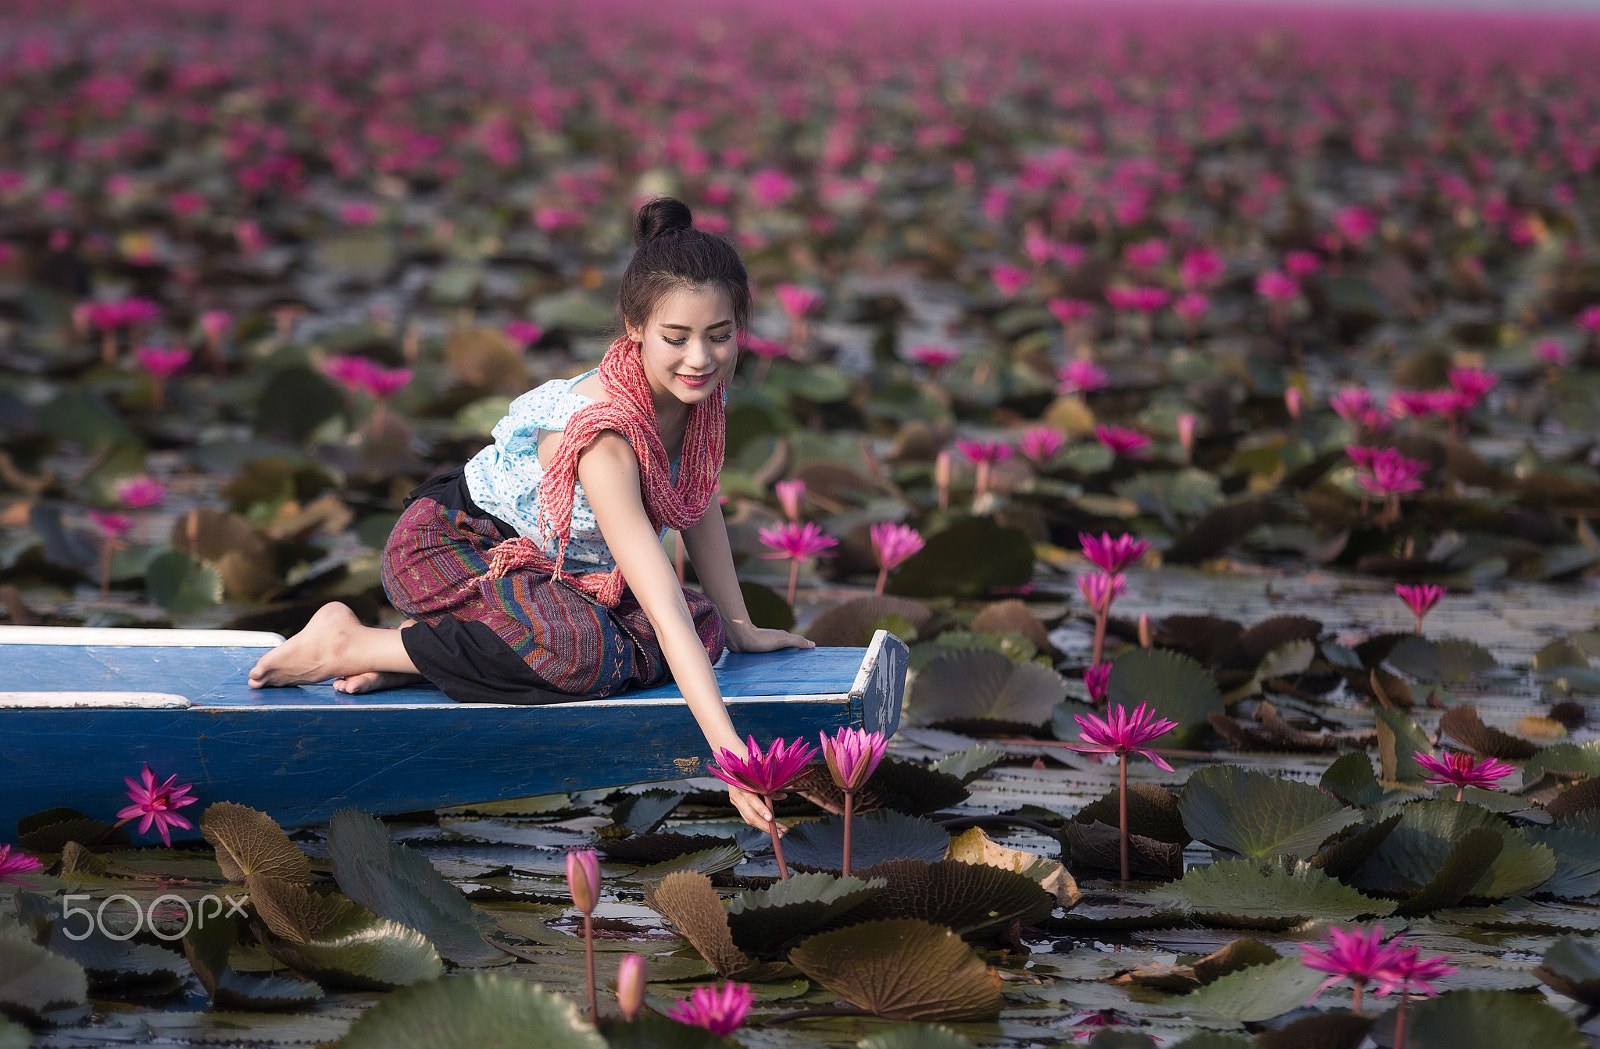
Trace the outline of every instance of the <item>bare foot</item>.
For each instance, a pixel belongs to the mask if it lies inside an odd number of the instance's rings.
[[[384,672],[365,672],[336,679],[333,686],[336,691],[351,694],[357,694],[408,686],[426,684],[426,680],[423,676],[415,674]]]
[[[350,668],[339,664],[347,643],[362,626],[355,614],[344,603],[332,602],[321,607],[301,631],[262,656],[250,673],[248,683],[253,688],[290,686],[317,682],[344,675]]]

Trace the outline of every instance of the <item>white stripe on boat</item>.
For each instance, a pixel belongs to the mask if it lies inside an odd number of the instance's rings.
[[[0,692],[0,709],[187,709],[192,705],[186,697],[172,694],[127,692],[64,692]]]
[[[0,626],[0,644],[21,644],[93,647],[203,647],[272,648],[286,640],[275,632],[229,630],[80,627],[8,626]]]

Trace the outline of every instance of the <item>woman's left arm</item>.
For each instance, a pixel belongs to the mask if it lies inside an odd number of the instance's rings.
[[[735,572],[726,526],[717,498],[713,496],[701,519],[682,533],[685,548],[703,590],[716,606],[722,619],[729,647],[734,652],[759,652],[787,648],[812,648],[816,644],[804,637],[781,630],[755,627],[751,622]]]

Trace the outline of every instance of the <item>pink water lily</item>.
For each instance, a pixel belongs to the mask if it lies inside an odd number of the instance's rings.
[[[1179,266],[1180,278],[1185,286],[1192,289],[1204,288],[1213,284],[1220,278],[1226,269],[1226,265],[1222,255],[1213,248],[1202,246],[1191,249],[1184,254]]]
[[[544,333],[543,327],[536,323],[518,319],[506,323],[503,329],[506,335],[522,349],[526,349],[541,339]]]
[[[816,749],[798,739],[791,745],[781,737],[774,740],[767,751],[763,751],[752,737],[747,737],[747,755],[743,758],[725,748],[718,751],[716,763],[708,767],[711,773],[731,786],[762,796],[770,813],[774,795],[783,791],[803,773],[806,765],[817,755]],[[768,818],[768,828],[781,878],[789,878],[783,855],[775,818]]]
[[[842,814],[844,830],[841,875],[849,875],[851,871],[854,795],[865,783],[885,755],[887,741],[883,734],[846,726],[838,729],[832,739],[825,733],[820,733],[823,755],[832,780],[844,795]]]
[[[636,954],[626,954],[619,966],[616,987],[616,996],[619,1009],[627,1021],[633,1021],[643,1008],[646,986],[646,975],[647,961],[643,956]]]
[[[1062,395],[1083,394],[1106,387],[1108,380],[1106,372],[1091,361],[1080,358],[1070,362],[1064,367],[1057,370],[1056,375],[1058,381],[1057,393]]]
[[[1145,451],[1150,441],[1148,436],[1131,428],[1101,424],[1097,424],[1094,428],[1095,437],[1116,455],[1138,458],[1147,458]]]
[[[1457,787],[1456,801],[1463,801],[1465,788],[1469,786],[1493,789],[1500,780],[1516,772],[1515,766],[1489,758],[1480,760],[1470,753],[1458,751],[1445,751],[1442,758],[1419,753],[1413,756],[1414,763],[1429,774],[1423,778],[1425,782],[1437,784],[1451,784]]]
[[[1025,269],[1007,264],[995,265],[991,271],[991,277],[999,293],[1006,298],[1013,298],[1029,285],[1033,276]]]
[[[875,594],[882,594],[886,585],[888,574],[923,548],[926,542],[913,526],[889,522],[880,522],[869,526],[869,534],[875,558],[879,566],[879,573],[875,586]]]
[[[1370,982],[1378,979],[1399,961],[1399,951],[1383,943],[1383,926],[1379,924],[1367,931],[1356,929],[1349,932],[1330,927],[1326,935],[1327,948],[1307,944],[1302,946],[1302,961],[1307,967],[1330,974],[1313,993],[1307,1004],[1328,988],[1343,980],[1349,980],[1353,989],[1352,1012],[1360,1012],[1363,988]]]
[[[1084,743],[1068,744],[1070,749],[1088,753],[1116,754],[1119,760],[1119,822],[1120,872],[1122,881],[1127,882],[1130,876],[1127,774],[1129,756],[1136,754],[1144,755],[1159,767],[1169,772],[1173,770],[1168,762],[1146,745],[1177,727],[1176,722],[1156,716],[1145,703],[1140,703],[1130,714],[1121,703],[1107,712],[1105,717],[1089,714],[1073,715],[1080,727],[1080,737]]]
[[[908,349],[907,354],[914,361],[934,372],[938,372],[959,360],[961,356],[960,351],[952,348],[932,345],[915,345]]]
[[[1049,426],[1034,426],[1024,431],[1018,441],[1018,447],[1024,456],[1036,464],[1041,466],[1055,455],[1065,445],[1066,437],[1061,431]]]
[[[806,483],[803,479],[779,480],[773,487],[786,517],[792,522],[799,522],[806,493]]]
[[[776,287],[776,294],[782,307],[791,318],[798,319],[814,311],[822,303],[822,296],[815,291],[796,285],[784,283]]]
[[[1438,603],[1448,590],[1445,586],[1434,584],[1397,584],[1394,589],[1396,593],[1416,617],[1416,635],[1422,636],[1422,621],[1427,612]]]
[[[965,458],[976,465],[975,496],[984,494],[987,490],[993,464],[1011,458],[1015,449],[1009,444],[1002,441],[987,439],[975,440],[958,438],[955,442],[957,448]]]
[[[792,606],[795,599],[800,563],[813,557],[832,556],[829,551],[839,543],[836,538],[828,535],[814,522],[787,521],[777,529],[758,528],[758,537],[772,552],[759,555],[765,559],[789,559],[791,563],[787,600]]]
[[[1458,971],[1446,955],[1423,957],[1417,947],[1401,947],[1396,943],[1391,944],[1393,955],[1388,965],[1374,976],[1377,987],[1376,994],[1382,996],[1399,992],[1400,998],[1396,1010],[1393,1044],[1402,1047],[1407,1044],[1405,1033],[1406,1009],[1409,998],[1414,994],[1431,997],[1439,993],[1433,982]]]
[[[147,475],[120,480],[114,487],[117,499],[124,506],[135,509],[145,508],[159,504],[166,496],[166,486],[156,479]]]
[[[33,887],[33,883],[17,876],[33,871],[41,869],[42,863],[37,859],[19,852],[13,854],[11,845],[0,845],[0,884],[8,883],[29,888]]]
[[[145,764],[138,781],[124,777],[129,788],[127,795],[133,803],[117,812],[120,825],[136,818],[140,819],[139,833],[146,833],[154,824],[165,845],[171,846],[170,827],[192,829],[192,824],[174,810],[196,803],[199,799],[188,794],[193,784],[175,785],[176,773],[157,785],[155,773]]]
[[[1086,668],[1083,672],[1083,680],[1091,703],[1098,705],[1102,703],[1107,699],[1109,692],[1109,679],[1113,664],[1109,662],[1102,662]]]
[[[1086,532],[1080,532],[1078,537],[1085,557],[1106,573],[1113,575],[1138,562],[1151,547],[1149,540],[1139,539],[1125,533],[1114,538],[1108,533],[1102,533],[1098,538]]]
[[[574,904],[583,915],[583,936],[585,943],[586,987],[591,1018],[598,1016],[597,1005],[593,938],[593,912],[597,904],[600,881],[598,857],[594,849],[574,849],[566,853],[566,874],[569,892]]]
[[[721,1037],[726,1037],[741,1026],[755,998],[751,985],[729,982],[716,989],[703,986],[695,988],[688,999],[677,1002],[667,1013],[670,1018],[681,1023],[704,1028]]]

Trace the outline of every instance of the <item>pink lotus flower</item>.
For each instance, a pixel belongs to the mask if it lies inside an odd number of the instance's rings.
[[[1170,301],[1171,295],[1167,290],[1158,287],[1117,285],[1108,287],[1105,292],[1106,297],[1111,306],[1119,312],[1126,311],[1151,314],[1161,309]]]
[[[991,439],[974,440],[968,439],[956,439],[955,444],[964,457],[976,464],[990,464],[1010,458],[1014,451],[1012,446],[1004,442]]]
[[[1180,278],[1185,286],[1193,289],[1204,288],[1214,283],[1225,271],[1226,265],[1222,255],[1211,247],[1195,247],[1185,253],[1179,266]]]
[[[616,994],[618,1006],[626,1021],[633,1021],[643,1007],[646,985],[646,958],[636,954],[627,954],[619,965],[616,989]]]
[[[1451,368],[1448,372],[1448,381],[1459,398],[1456,405],[1462,410],[1469,410],[1485,397],[1498,383],[1498,375],[1480,368]]]
[[[1134,458],[1147,458],[1145,451],[1150,439],[1144,434],[1130,428],[1097,424],[1094,429],[1095,437],[1116,455],[1122,455]]]
[[[1091,392],[1106,386],[1108,382],[1107,373],[1090,361],[1079,358],[1070,362],[1064,367],[1057,370],[1056,375],[1058,380],[1057,393],[1063,395]]]
[[[174,785],[176,773],[157,786],[155,774],[145,764],[139,781],[124,777],[129,789],[127,793],[133,804],[118,811],[117,816],[124,822],[137,818],[141,819],[138,830],[142,834],[148,832],[152,824],[156,826],[164,844],[171,847],[170,826],[189,830],[193,826],[174,810],[195,803],[199,799],[187,795],[193,784]]]
[[[878,522],[868,528],[875,557],[880,568],[875,590],[875,594],[883,594],[888,574],[923,548],[926,543],[917,530],[911,526],[889,522]]]
[[[1186,464],[1192,461],[1196,429],[1198,421],[1197,416],[1191,413],[1182,413],[1177,417],[1176,425],[1179,442],[1183,452],[1184,460]]]
[[[1425,461],[1411,460],[1391,447],[1377,451],[1371,458],[1369,466],[1371,474],[1360,477],[1358,481],[1365,490],[1381,497],[1396,496],[1403,493],[1421,490],[1423,486],[1420,476],[1428,465]]]
[[[191,358],[191,351],[184,347],[141,346],[135,352],[135,356],[138,361],[158,383],[164,382],[183,368]]]
[[[991,271],[991,277],[998,291],[1006,298],[1012,298],[1026,288],[1033,277],[1026,269],[1006,264],[997,264]]]
[[[1418,753],[1413,756],[1414,762],[1430,774],[1424,777],[1425,782],[1436,784],[1452,784],[1457,786],[1457,801],[1461,801],[1464,795],[1464,787],[1469,786],[1493,789],[1499,780],[1516,772],[1515,766],[1492,759],[1477,760],[1472,754],[1456,751],[1445,751],[1443,758]]]
[[[907,353],[912,360],[936,372],[956,362],[961,356],[960,351],[950,348],[928,345],[917,345],[909,348]]]
[[[1113,538],[1107,533],[1103,533],[1098,538],[1089,533],[1079,532],[1079,538],[1084,556],[1107,574],[1115,575],[1140,560],[1151,546],[1149,541],[1123,534]]]
[[[577,909],[585,915],[591,915],[596,906],[598,890],[601,881],[597,853],[592,849],[572,849],[565,854],[566,876],[570,895]]]
[[[1105,701],[1109,693],[1109,678],[1113,664],[1109,662],[1102,662],[1084,669],[1083,680],[1091,702],[1098,705]]]
[[[525,349],[537,342],[543,335],[544,329],[536,323],[519,319],[508,322],[503,329],[508,338],[517,343],[520,348]]]
[[[1103,718],[1094,714],[1073,715],[1081,728],[1080,737],[1085,743],[1069,745],[1069,749],[1087,753],[1126,755],[1141,754],[1166,771],[1173,771],[1170,763],[1145,745],[1178,727],[1176,722],[1156,716],[1145,703],[1141,703],[1130,713],[1120,703]]]
[[[247,256],[254,255],[267,245],[267,240],[258,223],[253,220],[240,220],[234,224],[234,232],[235,242],[241,254]]]
[[[762,208],[773,208],[781,206],[794,196],[798,189],[796,182],[782,171],[774,168],[764,168],[752,174],[749,181],[751,194],[757,205]]]
[[[229,312],[222,310],[212,310],[202,313],[199,319],[199,324],[202,333],[209,343],[214,345],[219,344],[227,336],[232,324],[232,317]]]
[[[119,541],[132,527],[132,520],[124,514],[103,511],[95,509],[89,509],[88,515],[109,542]]]
[[[1320,270],[1323,264],[1321,258],[1313,252],[1301,250],[1287,252],[1284,261],[1284,269],[1289,275],[1297,280],[1314,274]]]
[[[703,986],[695,988],[688,999],[677,1002],[669,1011],[668,1016],[677,1022],[704,1028],[721,1037],[726,1037],[741,1026],[755,998],[751,985],[728,982],[718,989]]]
[[[1343,387],[1329,398],[1329,405],[1340,418],[1353,423],[1359,422],[1364,414],[1373,408],[1374,401],[1372,393],[1368,390],[1360,387]]]
[[[887,741],[881,732],[868,732],[863,729],[845,726],[839,728],[833,737],[819,732],[823,756],[835,785],[842,791],[853,792],[859,790],[873,773],[885,754]]]
[[[1422,632],[1422,622],[1424,615],[1447,593],[1447,588],[1441,585],[1413,585],[1397,584],[1394,591],[1406,604],[1416,618],[1416,632],[1420,636]]]
[[[1349,205],[1339,210],[1334,217],[1334,226],[1341,237],[1348,242],[1360,245],[1378,229],[1377,219],[1369,210],[1356,205]]]
[[[169,208],[176,216],[185,217],[201,212],[206,206],[206,198],[197,192],[179,192],[168,197],[167,202]]]
[[[1113,601],[1125,591],[1127,583],[1126,577],[1120,574],[1111,574],[1101,571],[1083,574],[1078,577],[1078,584],[1080,591],[1089,607],[1098,614],[1103,615]]]
[[[386,400],[410,382],[413,376],[412,370],[407,368],[391,369],[375,367],[366,375],[364,387],[369,396],[379,400]]]
[[[1330,928],[1327,933],[1328,949],[1306,944],[1302,948],[1302,961],[1307,967],[1330,974],[1308,1000],[1307,1005],[1329,987],[1342,980],[1349,979],[1353,988],[1352,1012],[1360,1012],[1362,991],[1367,983],[1393,967],[1398,960],[1398,951],[1382,943],[1383,926],[1379,923],[1366,933],[1358,929],[1348,933],[1336,928]]]
[[[1128,245],[1123,252],[1123,257],[1129,266],[1139,270],[1148,270],[1159,266],[1167,258],[1168,250],[1167,243],[1157,237],[1137,243]]]
[[[1533,349],[1533,353],[1541,360],[1553,367],[1565,367],[1568,362],[1568,353],[1565,345],[1555,338],[1547,338],[1537,343]]]
[[[19,853],[12,855],[10,845],[0,845],[0,884],[8,883],[32,889],[33,883],[16,876],[24,873],[40,869],[43,865],[38,859]]]
[[[365,202],[352,202],[341,205],[338,212],[340,220],[347,225],[356,226],[365,226],[376,222],[379,218],[381,213],[379,208],[373,204]]]
[[[801,509],[806,495],[806,482],[800,479],[778,481],[774,486],[780,505],[789,521],[798,521],[801,515]]]
[[[814,311],[822,303],[822,296],[816,292],[796,285],[784,283],[777,286],[776,294],[784,310],[791,318],[798,319]]]
[[[746,334],[740,337],[740,345],[742,349],[757,356],[765,361],[789,355],[790,350],[788,344],[775,340],[766,339],[752,334]]]
[[[800,564],[803,560],[821,556],[833,556],[828,552],[839,540],[826,534],[814,522],[798,523],[790,520],[776,529],[757,529],[760,541],[774,552],[760,555],[763,559],[791,559],[791,566],[787,601],[792,605],[795,599]]]
[[[1299,295],[1299,286],[1294,280],[1282,272],[1274,270],[1260,274],[1255,281],[1255,289],[1257,294],[1275,303],[1284,303],[1292,300]]]
[[[1046,307],[1064,328],[1093,316],[1097,308],[1095,303],[1084,300],[1068,298],[1052,298],[1047,301]]]
[[[1432,996],[1438,993],[1432,982],[1457,972],[1457,968],[1449,964],[1449,956],[1441,955],[1424,958],[1420,955],[1420,949],[1415,947],[1403,948],[1391,943],[1396,955],[1388,966],[1373,976],[1378,988],[1375,993],[1381,997],[1395,992]],[[1399,1038],[1395,1044],[1405,1044]]]
[[[166,494],[166,487],[159,481],[152,477],[146,475],[121,480],[115,486],[115,491],[118,501],[127,507],[135,509],[150,507],[159,504]]]
[[[348,390],[357,391],[366,390],[369,376],[381,367],[367,357],[356,355],[335,355],[327,360],[322,367],[323,373]]]
[[[118,301],[91,303],[88,313],[90,323],[103,331],[133,328],[154,323],[160,316],[160,307],[152,300],[136,297]]]
[[[805,767],[816,755],[816,750],[797,738],[791,747],[781,737],[774,740],[767,751],[763,752],[753,737],[747,737],[747,756],[743,758],[724,748],[718,750],[716,763],[709,767],[711,773],[732,787],[762,796],[770,812],[773,795],[783,791],[804,772]],[[789,874],[784,859],[775,817],[769,817],[768,829],[781,879],[788,880]]]
[[[1578,325],[1593,333],[1600,333],[1600,305],[1595,305],[1586,308],[1580,312],[1577,318]]]
[[[1042,465],[1051,458],[1065,445],[1066,437],[1062,432],[1050,426],[1036,426],[1025,430],[1019,438],[1018,447],[1022,454],[1036,464]]]
[[[1438,406],[1434,391],[1398,389],[1391,393],[1386,404],[1389,414],[1397,418],[1411,417],[1418,418],[1434,414]]]
[[[1203,317],[1209,308],[1209,299],[1204,293],[1191,291],[1178,296],[1173,303],[1173,310],[1176,315],[1187,323],[1193,324]]]
[[[1288,386],[1284,392],[1285,407],[1291,419],[1298,420],[1301,416],[1304,404],[1305,392],[1303,388],[1296,386]]]

